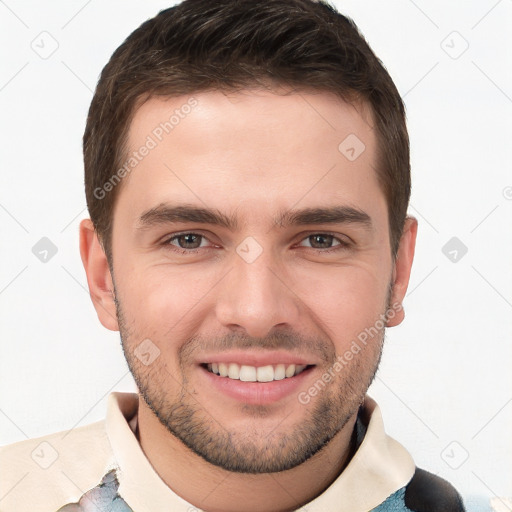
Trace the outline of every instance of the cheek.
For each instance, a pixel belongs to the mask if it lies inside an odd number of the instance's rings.
[[[388,287],[387,275],[372,268],[360,266],[352,266],[344,268],[332,269],[325,273],[316,275],[312,284],[311,276],[304,276],[302,283],[310,282],[310,286],[302,286],[298,295],[306,298],[304,302],[314,314],[323,328],[331,338],[336,345],[337,350],[344,348],[364,330],[374,325],[379,315],[385,311]]]
[[[190,322],[194,317],[195,308],[200,305],[201,298],[206,294],[208,280],[195,275],[185,268],[176,268],[171,271],[163,266],[154,266],[146,268],[132,267],[126,265],[119,268],[119,275],[123,277],[120,283],[116,282],[126,322],[139,337],[146,337],[164,342],[163,349],[170,345],[169,340],[180,339],[184,329],[191,330]]]

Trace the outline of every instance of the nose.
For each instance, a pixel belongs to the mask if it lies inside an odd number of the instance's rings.
[[[264,338],[274,328],[278,326],[295,326],[300,317],[300,300],[294,292],[292,280],[289,275],[272,255],[266,250],[254,261],[248,262],[234,253],[233,267],[219,285],[216,307],[217,320],[225,327],[232,329],[243,329],[248,336]]]

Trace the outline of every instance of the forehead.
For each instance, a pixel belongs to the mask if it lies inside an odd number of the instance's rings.
[[[235,92],[209,91],[169,98],[151,98],[137,109],[129,129],[127,141],[127,169],[118,201],[139,212],[165,202],[183,202],[207,205],[222,209],[239,207],[242,203],[249,208],[284,210],[300,202],[303,207],[327,204],[366,202],[383,202],[376,175],[376,140],[369,108],[344,102],[332,93],[316,92],[293,92],[286,95],[266,90],[251,89]]]

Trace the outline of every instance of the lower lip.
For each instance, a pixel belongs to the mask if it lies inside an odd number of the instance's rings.
[[[222,377],[209,371],[201,365],[200,369],[202,373],[206,378],[211,386],[220,391],[224,394],[240,402],[258,405],[270,404],[288,397],[297,392],[300,387],[308,377],[314,367],[308,367],[296,376],[275,381],[261,383],[259,382],[248,382]]]

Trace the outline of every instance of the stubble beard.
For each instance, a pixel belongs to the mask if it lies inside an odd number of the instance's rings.
[[[315,401],[307,408],[303,418],[285,431],[279,430],[279,423],[272,432],[264,433],[258,426],[258,419],[267,416],[271,410],[266,406],[241,405],[239,413],[254,418],[254,428],[240,432],[230,428],[230,424],[223,424],[221,412],[200,402],[194,397],[195,391],[188,381],[186,369],[192,366],[185,354],[192,354],[195,340],[190,340],[182,346],[187,348],[179,354],[181,374],[179,379],[170,373],[163,357],[159,357],[149,366],[143,365],[133,353],[141,339],[132,333],[127,325],[120,302],[115,300],[122,346],[124,354],[139,391],[145,402],[168,432],[178,439],[196,454],[208,462],[230,472],[257,474],[285,471],[298,466],[323,449],[342,429],[357,412],[376,373],[381,359],[384,336],[384,330],[347,364],[325,388],[319,391]],[[327,355],[324,371],[332,370],[337,356],[333,351]],[[294,407],[304,407],[294,394],[289,400],[296,402]],[[274,345],[279,346],[279,341],[273,341]],[[323,372],[318,374],[320,380]],[[178,387],[178,391],[170,390]]]

